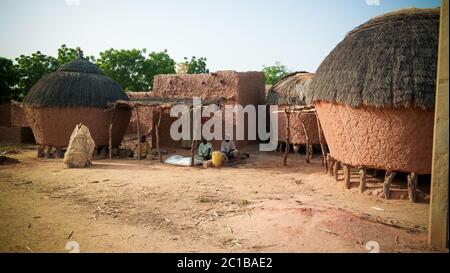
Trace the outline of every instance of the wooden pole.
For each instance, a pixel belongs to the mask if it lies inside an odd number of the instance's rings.
[[[329,159],[328,174],[330,178],[333,176],[333,173],[335,161],[331,156],[332,155],[329,155]]]
[[[304,132],[306,140],[306,150],[305,161],[306,163],[310,163],[310,151],[309,138],[308,133],[303,120],[302,119],[300,115],[300,122]]]
[[[137,129],[138,147],[138,160],[141,160],[142,152],[141,136],[140,133],[140,120],[139,115],[138,106],[133,107],[135,108],[137,121]]]
[[[156,144],[158,156],[161,163],[163,163],[163,159],[162,154],[160,148],[160,139],[159,130],[161,122],[162,110],[160,106],[159,111],[158,123],[156,125],[156,132],[155,130],[156,138]]]
[[[61,157],[62,159],[62,148],[60,147],[56,147],[56,158],[60,159]]]
[[[396,172],[390,171],[391,170],[386,170],[385,178],[384,180],[383,191],[386,199],[389,199],[390,197],[390,190],[391,184],[394,179],[396,175]]]
[[[290,131],[290,111],[289,113],[286,109],[285,111],[286,119],[286,145],[284,153],[283,164],[285,166],[287,166],[287,161],[289,149],[289,145],[290,137],[289,139]]]
[[[110,120],[109,131],[109,159],[112,159],[112,132],[114,119],[114,115],[115,111],[112,111],[111,122]]]
[[[322,165],[326,165],[325,166],[326,170],[328,167],[326,166],[327,164],[326,153],[324,145],[322,139],[322,130],[319,118],[316,110],[315,113],[318,130],[318,133],[320,145],[321,146],[322,158]]]
[[[431,186],[428,235],[428,243],[433,246],[439,248],[448,248],[449,236],[448,208],[449,202],[448,196],[449,190],[449,171],[448,167],[449,161],[449,90],[448,86],[449,74],[449,0],[442,0],[441,5],[439,47],[437,70],[436,91],[434,123],[433,146],[431,182]]]
[[[328,152],[326,155],[326,159],[325,163],[326,173],[329,173],[330,165],[330,160],[331,162],[330,158],[330,154]]]
[[[197,128],[194,123],[195,122],[193,118],[192,121],[192,126],[193,130],[191,140],[191,167],[195,166],[194,165],[195,155],[195,147],[196,141],[194,139],[196,135],[196,132]],[[192,111],[192,115],[194,114],[193,111],[194,111],[192,107],[191,109]]]
[[[407,178],[408,183],[408,192],[409,200],[414,203],[417,201],[416,191],[417,187],[418,178],[417,174],[413,172],[414,173],[410,173]]]
[[[366,181],[367,171],[366,167],[361,167],[359,168],[360,182],[360,193],[363,193],[366,189]]]
[[[351,186],[350,181],[350,166],[346,164],[343,164],[344,178],[344,186],[346,189],[350,189]]]
[[[340,166],[340,161],[336,160],[334,165],[334,169],[333,172],[335,181],[338,181],[339,175],[339,171],[338,173]]]

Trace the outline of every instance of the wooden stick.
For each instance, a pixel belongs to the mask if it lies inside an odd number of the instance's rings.
[[[344,186],[346,189],[350,189],[351,186],[350,181],[350,166],[346,165],[348,164],[343,164],[344,176]]]
[[[133,107],[135,108],[137,121],[137,129],[138,147],[138,160],[141,160],[142,152],[141,138],[140,131],[140,121],[138,108],[137,106]]]
[[[192,126],[193,130],[191,140],[191,167],[195,166],[194,165],[195,155],[195,145],[196,141],[194,139],[196,135],[196,131],[197,129],[194,123],[195,122],[193,118],[192,121]],[[193,107],[191,108],[192,112],[192,116],[193,114]]]
[[[112,159],[112,132],[114,119],[114,115],[115,111],[112,111],[111,122],[110,120],[109,131],[109,159]]]
[[[338,172],[340,167],[340,163],[337,159],[336,162],[335,161],[333,172],[335,181],[338,181],[339,176]]]
[[[390,188],[391,184],[394,179],[396,175],[396,172],[390,171],[391,170],[386,170],[385,178],[383,187],[383,191],[386,199],[389,199],[390,197]]]
[[[46,159],[50,158],[50,156],[52,148],[51,146],[46,146],[45,153],[45,158],[48,158]]]
[[[335,161],[331,156],[332,155],[329,155],[329,159],[328,174],[330,178],[333,176],[333,172]]]
[[[366,179],[367,171],[366,167],[360,167],[359,171],[360,177],[360,193],[363,193],[366,189]]]
[[[37,158],[43,158],[44,156],[45,151],[45,147],[41,145],[38,147],[37,154]]]
[[[329,171],[330,160],[330,156],[328,152],[325,156],[325,165],[326,173],[330,172]]]
[[[302,128],[303,128],[306,140],[306,150],[305,161],[306,163],[310,163],[310,151],[309,138],[307,130],[303,121],[301,117],[299,118]]]
[[[163,163],[163,159],[162,154],[160,148],[160,139],[159,130],[161,122],[162,110],[163,109],[159,108],[159,115],[158,122],[156,126],[156,141],[157,151],[159,158],[160,162]]]
[[[325,165],[326,170],[327,169],[326,162],[327,162],[326,157],[326,153],[324,145],[322,139],[322,130],[319,118],[316,110],[315,112],[316,120],[318,129],[319,141],[321,147],[322,157],[322,165]]]
[[[61,153],[62,155],[62,148],[60,147],[56,147],[56,158],[60,159],[61,157],[62,159]]]
[[[285,109],[286,121],[286,145],[284,153],[283,164],[285,166],[287,166],[287,161],[289,149],[289,140],[290,130],[290,113],[286,110]]]
[[[407,176],[408,186],[408,192],[409,200],[414,203],[417,201],[416,188],[417,190],[418,177],[416,173],[412,172]]]

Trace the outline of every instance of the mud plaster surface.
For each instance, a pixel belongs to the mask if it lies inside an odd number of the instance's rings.
[[[141,134],[147,133],[152,127],[152,123],[153,113],[155,107],[149,106],[138,106],[139,116],[139,120],[140,130]],[[131,113],[130,121],[127,130],[127,134],[137,134],[137,119],[136,112],[134,109]],[[152,92],[127,92],[128,97],[131,99],[139,99],[152,97]]]
[[[55,147],[67,147],[71,134],[78,123],[83,123],[88,127],[93,138],[97,146],[102,145],[107,145],[109,136],[109,126],[111,119],[112,112],[104,112],[104,108],[80,107],[75,107],[71,108],[25,108],[26,116],[38,144],[54,146]],[[121,142],[124,134],[127,128],[130,117],[130,110],[117,110],[115,114],[112,136],[113,146],[118,146]]]
[[[325,102],[318,102],[316,107],[330,151],[332,157],[336,158],[344,163],[355,166],[362,165],[369,167],[407,172],[416,172],[420,174],[429,174],[431,170],[433,125],[434,121],[434,111],[427,111],[415,108],[378,109],[373,107],[360,107],[356,108]]]
[[[261,72],[246,72],[224,71],[219,71],[215,73],[203,74],[194,74],[161,75],[155,76],[154,83],[153,95],[158,97],[179,98],[201,97],[203,99],[213,100],[221,98],[227,98],[222,105],[232,105],[239,104],[245,107],[247,105],[260,105],[264,104],[265,91],[264,74]],[[160,142],[161,146],[167,146],[176,147],[180,145],[178,141],[173,141],[170,136],[170,124],[177,119],[168,117],[165,113],[161,119]],[[236,141],[236,145],[240,148],[253,141]],[[215,149],[220,148],[220,141],[212,141]],[[153,113],[154,118],[153,123],[157,122],[157,114]],[[247,121],[245,124],[245,136],[247,136]],[[225,122],[221,126],[225,129]],[[206,118],[202,121],[204,122],[209,119]]]
[[[302,119],[308,132],[309,144],[314,144],[319,145],[320,143],[317,124],[316,115],[313,113],[293,113],[290,117],[290,143],[295,144],[307,144],[306,137],[303,128],[301,124]],[[284,113],[278,113],[278,140],[282,142],[286,142],[286,117]],[[323,135],[322,135],[323,144],[327,144]],[[280,105],[279,110],[283,110],[285,108]]]

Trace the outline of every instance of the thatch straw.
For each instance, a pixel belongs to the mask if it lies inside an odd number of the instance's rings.
[[[434,107],[438,46],[439,24],[439,9],[414,9],[401,10],[376,17],[352,31],[346,37],[327,57],[320,66],[311,84],[312,95],[309,101],[327,101],[350,105],[354,107],[364,105],[379,107],[411,107],[416,106],[425,109],[429,109]]]
[[[34,107],[105,107],[109,104],[118,100],[128,100],[128,96],[123,91],[121,87],[117,82],[103,74],[98,67],[82,57],[63,66],[55,72],[43,77],[32,87],[27,95],[24,99],[24,105]]]
[[[310,86],[311,80],[314,74],[302,71],[298,72],[295,72],[287,75],[274,84],[268,91],[266,99],[266,103],[270,105],[306,105],[306,97],[309,95],[308,92]]]

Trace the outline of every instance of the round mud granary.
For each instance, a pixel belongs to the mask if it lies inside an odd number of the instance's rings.
[[[72,132],[77,124],[82,123],[88,127],[95,142],[96,146],[107,145],[109,140],[109,126],[113,118],[112,139],[112,146],[119,146],[128,125],[131,113],[129,109],[104,112],[107,105],[119,99],[128,100],[127,96],[117,82],[108,77],[95,65],[83,57],[80,50],[78,59],[64,65],[55,72],[41,78],[31,89],[24,100],[26,117],[38,144],[55,147],[67,147]]]
[[[320,66],[311,84],[311,100],[315,105],[332,157],[348,165],[422,174],[431,174],[432,146],[439,26],[439,9],[406,9],[387,14],[373,19],[353,30],[345,38],[327,57]]]

